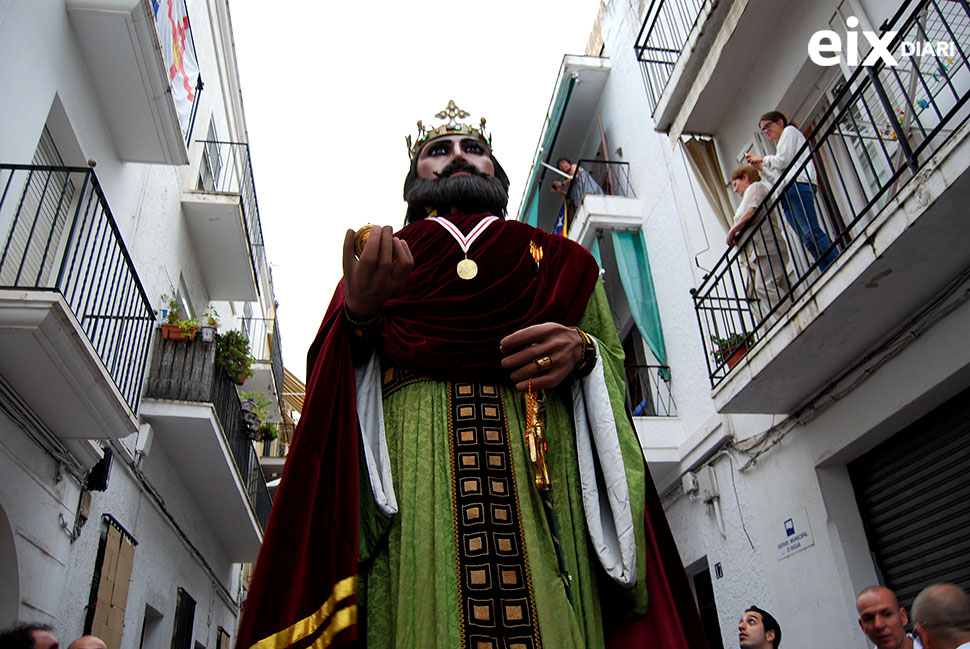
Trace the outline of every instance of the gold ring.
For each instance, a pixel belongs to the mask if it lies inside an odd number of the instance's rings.
[[[535,360],[540,370],[545,370],[549,369],[552,365],[551,359],[547,356],[543,356],[536,359]]]

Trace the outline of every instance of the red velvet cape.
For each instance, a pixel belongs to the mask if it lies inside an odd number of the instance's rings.
[[[260,648],[307,647],[320,637],[336,646],[357,644],[356,593],[339,588],[357,575],[359,470],[356,399],[349,329],[342,315],[343,287],[338,286],[308,357],[308,380],[305,404],[268,523],[240,625],[236,649],[247,649],[260,642]],[[584,310],[599,274],[591,254],[573,242],[514,221],[494,221],[473,244],[468,256],[479,264],[479,276],[469,281],[458,278],[455,265],[464,257],[451,235],[438,223],[424,219],[405,227],[398,235],[408,243],[415,260],[414,270],[400,293],[386,304],[378,338],[379,352],[394,363],[438,378],[459,377],[480,381],[508,381],[507,372],[500,367],[499,339],[523,327],[549,321],[575,325]],[[661,625],[687,621],[663,604],[683,599],[660,594],[668,591],[662,567],[650,581],[651,619]],[[485,215],[448,217],[466,234]],[[538,271],[530,251],[530,240],[543,248]],[[652,643],[645,646],[679,649],[701,645]],[[661,508],[653,516],[670,535]],[[687,584],[674,548],[674,563]],[[689,607],[698,616],[691,597]]]

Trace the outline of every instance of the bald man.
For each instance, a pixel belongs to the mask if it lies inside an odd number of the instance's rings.
[[[917,597],[913,605],[913,615],[916,631],[926,649],[970,649],[970,596],[961,588],[953,584],[934,584],[923,590]]]
[[[857,609],[859,616],[859,625],[868,638],[875,644],[875,649],[923,649],[918,637],[914,637],[905,631],[908,618],[905,608],[900,605],[893,591],[883,586],[870,586],[860,592],[857,598]]]
[[[68,649],[107,649],[106,645],[103,640],[93,635],[88,635],[77,638],[68,647]]]

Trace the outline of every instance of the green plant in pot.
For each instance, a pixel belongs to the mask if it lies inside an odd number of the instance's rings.
[[[255,441],[270,441],[277,436],[277,427],[275,423],[266,421],[269,414],[271,402],[263,392],[257,391],[240,391],[239,395],[243,406],[244,416],[251,438]]]
[[[257,441],[270,442],[276,439],[278,435],[278,432],[276,423],[270,421],[268,422],[262,422],[257,430]]]
[[[181,305],[175,294],[171,297],[164,293],[161,297],[166,306],[165,322],[161,326],[163,339],[182,340],[193,340],[199,328],[199,323],[195,318],[182,319]]]
[[[711,339],[714,348],[712,353],[716,364],[720,365],[726,362],[729,369],[733,367],[747,351],[749,342],[749,337],[748,333],[743,331],[738,333],[731,333],[725,338],[712,334]]]
[[[241,386],[249,376],[253,376],[252,364],[256,361],[250,351],[248,338],[238,330],[231,330],[217,337],[217,344],[216,363],[226,370],[233,382]]]
[[[215,335],[220,323],[219,318],[219,314],[211,304],[207,306],[203,315],[205,323],[201,327],[201,332],[202,340],[207,343],[211,342],[215,339]]]

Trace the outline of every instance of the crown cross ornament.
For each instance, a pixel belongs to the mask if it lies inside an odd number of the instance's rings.
[[[413,142],[410,134],[406,138],[409,156],[412,160],[429,141],[448,135],[466,135],[479,138],[491,148],[491,136],[485,133],[486,119],[482,117],[478,126],[460,121],[470,116],[470,113],[458,107],[453,100],[449,100],[445,109],[435,114],[434,118],[446,122],[437,126],[427,128],[420,119],[417,123],[418,132]]]

